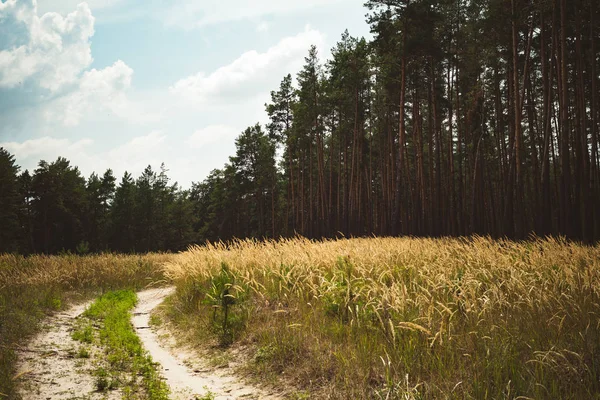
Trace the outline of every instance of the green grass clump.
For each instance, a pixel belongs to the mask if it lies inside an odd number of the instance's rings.
[[[157,371],[152,359],[142,347],[141,341],[135,332],[130,320],[130,312],[138,301],[135,292],[128,290],[120,290],[106,293],[95,301],[85,312],[83,316],[100,322],[102,326],[99,332],[100,341],[105,351],[108,368],[98,368],[96,372],[96,386],[100,391],[113,389],[125,381],[125,392],[130,396],[143,391],[149,400],[168,400],[169,392],[168,386]],[[126,375],[126,380],[122,377]],[[137,381],[141,377],[141,382]]]
[[[77,358],[81,358],[86,359],[91,357],[89,350],[85,347],[81,346],[83,347],[80,347],[77,353]]]
[[[80,342],[89,344],[93,342],[93,329],[90,323],[82,324],[73,331],[71,335],[72,339]]]
[[[194,400],[215,400],[215,394],[210,391],[207,392],[207,393],[200,397],[198,396],[196,396]]]

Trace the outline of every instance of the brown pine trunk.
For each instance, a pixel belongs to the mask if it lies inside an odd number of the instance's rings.
[[[330,152],[329,157],[329,182],[328,201],[327,205],[328,225],[328,236],[333,236],[335,232],[333,228],[334,223],[333,202],[333,179],[334,151],[334,137],[335,127],[334,123],[332,123],[329,148]],[[333,120],[335,116],[335,112],[333,112],[332,119]]]
[[[505,192],[506,199],[504,217],[504,234],[510,237],[514,237],[515,229],[514,224],[515,216],[514,190],[515,184],[515,169],[516,165],[515,160],[515,133],[514,114],[515,108],[514,103],[515,97],[513,92],[515,86],[513,81],[514,77],[511,68],[511,64],[507,62],[506,72],[507,92],[506,105],[507,103],[508,125],[508,140],[507,155],[508,159],[507,170],[507,186]]]
[[[597,0],[590,0],[590,31],[591,53],[591,93],[592,97],[591,112],[591,136],[592,140],[591,149],[591,165],[590,184],[592,195],[592,204],[597,205],[600,200],[600,174],[598,162],[598,97],[599,93],[596,68],[596,35],[595,16],[596,10],[594,6]],[[600,240],[600,211],[598,206],[593,206],[593,219],[594,223],[593,236],[593,240],[597,241]]]
[[[502,101],[502,95],[500,87],[501,78],[499,70],[499,62],[500,54],[496,54],[498,64],[494,67],[494,94],[496,125],[496,134],[498,151],[500,152],[500,160],[499,177],[501,184],[498,189],[496,206],[497,210],[498,220],[502,222],[497,226],[496,235],[500,236],[505,233],[503,223],[504,219],[503,215],[506,209],[506,189],[508,185],[508,170],[509,160],[506,145],[504,125],[504,115]]]
[[[428,80],[428,133],[428,163],[427,186],[427,208],[426,212],[427,220],[427,234],[431,236],[434,232],[434,219],[433,219],[435,204],[434,170],[434,146],[435,128],[434,115],[435,111],[433,105],[433,61],[430,56],[428,62],[430,69]]]
[[[455,235],[457,234],[455,215],[456,217],[455,205],[456,207],[456,199],[454,179],[454,151],[453,140],[454,136],[453,129],[454,112],[453,108],[454,86],[454,66],[448,65],[448,86],[449,98],[448,105],[449,109],[448,122],[449,135],[448,138],[448,170],[449,170],[447,186],[449,202],[447,208],[447,215],[449,219],[448,230],[447,228],[446,234]]]
[[[527,208],[533,212],[529,213],[535,216],[532,227],[526,227],[527,231],[532,228],[536,232],[540,232],[541,221],[540,220],[540,213],[541,207],[539,198],[540,188],[540,182],[539,163],[537,143],[537,133],[535,121],[535,107],[532,84],[530,76],[528,74],[525,87],[527,88],[527,101],[528,105],[527,109],[528,131],[530,142],[531,156],[532,172],[531,176],[533,184],[527,185],[530,189],[528,192],[531,206]]]
[[[543,95],[543,130],[544,138],[542,154],[541,180],[542,184],[542,229],[541,233],[545,235],[553,233],[552,212],[552,204],[550,182],[550,149],[552,130],[552,112],[551,108],[552,90],[552,86],[550,82],[550,72],[553,68],[554,52],[555,44],[554,39],[555,35],[552,33],[552,38],[550,64],[550,68],[548,68],[548,58],[546,54],[547,39],[546,38],[547,32],[544,15],[542,12],[541,21],[541,61],[542,73]],[[554,32],[555,24],[552,24]]]
[[[404,222],[402,217],[404,213],[403,206],[404,208],[401,192],[407,189],[402,186],[403,178],[404,157],[405,137],[405,111],[406,79],[406,54],[407,32],[406,34],[407,25],[406,20],[403,27],[403,52],[401,60],[401,85],[399,111],[399,139],[397,163],[395,200],[393,220],[394,228],[394,234],[406,233],[404,227]],[[408,0],[407,7],[409,2]]]
[[[439,123],[437,104],[437,96],[434,73],[435,74],[433,63],[432,62],[431,71],[431,83],[433,115],[433,134],[435,137],[435,200],[434,206],[435,208],[433,214],[435,217],[434,221],[433,234],[437,236],[442,233],[442,219],[447,216],[441,212],[444,208],[443,203],[443,199],[441,183],[443,179],[442,174],[442,150],[441,130]]]
[[[570,150],[569,145],[570,138],[569,115],[569,102],[567,72],[567,52],[566,31],[567,27],[566,8],[566,0],[560,0],[560,12],[561,16],[560,23],[560,71],[561,77],[560,88],[561,106],[560,104],[561,126],[560,147],[561,179],[560,191],[561,229],[561,233],[571,236],[573,232],[571,216],[572,216],[570,159]]]
[[[593,216],[588,214],[591,198],[591,191],[589,185],[589,175],[590,177],[587,132],[586,100],[584,83],[583,58],[580,8],[577,12],[577,17],[575,26],[576,30],[576,53],[577,75],[577,82],[576,87],[577,97],[576,111],[577,115],[576,122],[577,129],[576,140],[576,153],[577,159],[576,172],[579,201],[577,203],[580,208],[580,231],[581,239],[587,242],[591,241],[588,222]]]
[[[518,51],[518,35],[517,20],[515,0],[511,0],[512,16],[512,43],[513,65],[513,94],[515,150],[515,170],[516,174],[515,191],[515,202],[520,206],[523,202],[523,182],[521,152],[522,154],[522,127],[521,102],[519,86]],[[521,213],[521,206],[514,207],[515,233],[516,237],[520,239],[524,236],[523,221],[523,216]]]

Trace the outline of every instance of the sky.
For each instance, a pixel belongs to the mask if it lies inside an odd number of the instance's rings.
[[[291,73],[295,78],[311,45],[317,45],[322,63],[328,59],[330,51],[346,28],[354,36],[370,37],[363,0],[149,0],[142,2],[131,0],[0,0],[0,146],[14,155],[22,170],[34,170],[40,160],[53,161],[60,156],[67,158],[87,177],[94,171],[100,174],[111,167],[119,181],[125,170],[137,177],[148,164],[157,170],[164,161],[170,178],[184,188],[203,180],[213,169],[222,167],[235,152],[234,140],[247,126],[268,122],[264,106],[285,75]]]

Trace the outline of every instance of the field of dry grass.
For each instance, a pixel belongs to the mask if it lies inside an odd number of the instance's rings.
[[[292,398],[438,399],[443,398],[470,399],[556,399],[600,398],[600,246],[584,246],[555,238],[516,242],[475,237],[455,239],[375,238],[314,242],[302,238],[278,241],[240,241],[229,245],[219,244],[195,247],[181,254],[58,256],[22,256],[0,255],[0,397],[13,398],[15,348],[34,332],[47,312],[63,308],[68,301],[86,298],[110,289],[139,288],[152,283],[171,281],[178,287],[168,315],[184,334],[201,344],[219,344],[223,359],[234,354],[246,354],[248,360],[241,372],[257,380],[293,386]]]
[[[48,256],[38,255],[26,257],[6,254],[0,256],[0,398],[15,398],[15,378],[16,349],[37,330],[46,313],[62,309],[71,301],[80,301],[111,289],[129,288],[135,289],[164,280],[161,266],[173,256],[168,254],[128,255],[107,254],[82,256],[74,255]]]
[[[165,275],[177,285],[170,318],[184,330],[194,330],[196,338],[206,338],[207,332],[229,348],[239,346],[250,349],[251,358],[244,371],[263,380],[280,376],[298,388],[298,398],[312,394],[314,398],[436,399],[443,398],[470,399],[567,399],[600,398],[600,246],[583,246],[558,239],[542,239],[518,242],[477,237],[461,239],[373,238],[315,242],[303,239],[276,241],[240,241],[228,246],[221,244],[195,247],[165,263]]]
[[[174,255],[165,253],[151,253],[144,255],[123,255],[107,253],[108,254],[88,255],[83,256],[70,254],[56,256],[38,255],[26,256],[5,254],[0,256],[0,287],[42,286],[46,287],[57,285],[64,289],[101,288],[119,287],[128,282],[137,285],[163,278],[161,265],[170,260]]]

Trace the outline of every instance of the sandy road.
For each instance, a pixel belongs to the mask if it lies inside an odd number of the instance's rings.
[[[44,321],[41,331],[21,350],[17,352],[19,358],[16,378],[19,382],[19,393],[23,400],[86,399],[120,399],[122,393],[118,390],[102,393],[96,391],[95,380],[92,374],[94,369],[93,360],[93,355],[102,350],[89,344],[84,346],[92,356],[91,358],[82,358],[77,356],[78,351],[83,345],[71,338],[71,333],[75,328],[78,316],[82,314],[91,301],[73,306],[68,310],[51,315]]]
[[[208,368],[191,350],[174,347],[165,337],[171,336],[164,328],[157,331],[149,327],[150,313],[169,295],[173,293],[174,287],[143,290],[138,293],[138,303],[133,312],[132,322],[145,348],[150,354],[155,362],[160,363],[160,371],[165,378],[171,389],[173,399],[180,400],[194,399],[196,396],[200,397],[210,392],[214,394],[216,400],[243,399],[258,399],[273,400],[281,398],[272,393],[267,393],[255,387],[246,384],[236,377],[226,368]]]
[[[77,317],[81,315],[91,302],[87,302],[73,307],[66,311],[58,313],[47,318],[40,332],[18,354],[19,358],[17,378],[20,382],[19,393],[24,400],[87,399],[119,399],[123,395],[119,390],[97,393],[93,373],[95,360],[101,357],[102,349],[92,345],[86,345],[92,354],[92,358],[78,358],[77,353],[82,344],[73,340],[71,334],[77,325]],[[210,367],[193,350],[176,347],[174,337],[164,327],[157,331],[149,326],[150,313],[163,302],[165,298],[174,292],[174,287],[146,289],[138,293],[138,302],[132,314],[132,323],[145,348],[159,366],[159,372],[163,375],[171,390],[171,400],[193,400],[200,398],[211,392],[216,400],[253,399],[277,400],[282,397],[262,390],[245,383],[233,374],[231,369]]]

